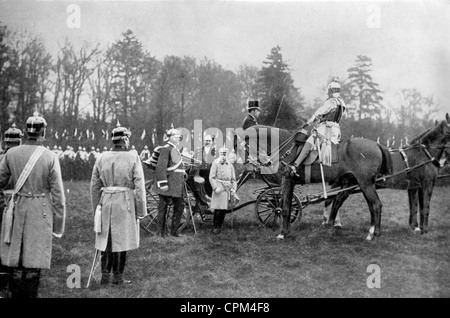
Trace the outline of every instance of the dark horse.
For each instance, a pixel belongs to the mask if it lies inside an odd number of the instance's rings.
[[[366,240],[371,240],[376,236],[380,236],[382,204],[376,191],[377,188],[407,189],[410,207],[410,226],[414,229],[418,228],[417,215],[418,205],[420,209],[420,231],[425,234],[428,230],[428,221],[430,202],[435,182],[439,173],[439,161],[445,152],[450,140],[449,115],[447,114],[446,119],[433,128],[426,131],[412,140],[409,145],[391,153],[386,147],[380,145],[374,141],[362,138],[351,138],[340,145],[338,153],[339,159],[338,169],[334,179],[332,188],[346,188],[354,185],[358,185],[366,200],[371,214],[371,226]],[[289,196],[292,186],[291,176],[285,175],[284,181],[285,185],[283,211],[283,228],[281,236],[289,233],[289,225],[287,221],[290,215]],[[337,212],[344,202],[354,190],[341,191],[336,197],[330,198],[328,203],[333,202],[329,222],[333,223]]]
[[[238,182],[238,187],[244,182],[246,177],[252,174],[254,178],[261,179],[266,182],[269,186],[279,186],[291,188],[287,196],[292,203],[294,184],[322,183],[322,178],[319,164],[316,162],[306,167],[301,165],[299,175],[292,178],[287,178],[283,175],[288,172],[281,163],[290,163],[294,160],[304,145],[308,136],[307,131],[302,129],[298,131],[291,131],[269,126],[259,125],[248,128],[240,137],[240,141],[247,139],[247,142],[235,143],[235,149],[239,156],[246,161],[246,169],[242,176]],[[332,182],[335,178],[337,171],[337,165],[334,161],[331,166],[323,166],[325,182]],[[270,164],[266,165],[247,158],[266,156],[269,160]],[[306,162],[314,161],[314,158],[308,158]],[[336,222],[334,226],[340,226],[340,222]],[[256,147],[259,150],[257,154]],[[313,152],[313,155],[318,153]]]

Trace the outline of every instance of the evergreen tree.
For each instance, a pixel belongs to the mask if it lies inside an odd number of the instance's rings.
[[[380,103],[383,99],[381,92],[378,88],[379,84],[375,83],[370,73],[372,72],[371,65],[372,67],[372,61],[368,56],[358,55],[355,61],[355,66],[348,69],[348,82],[346,85],[350,90],[349,96],[343,96],[347,104],[353,104],[354,111],[353,112],[356,119],[360,120],[364,118],[371,118],[375,119],[381,117],[381,105]],[[351,113],[351,108],[349,110]]]
[[[300,123],[299,117],[299,113],[303,108],[303,99],[300,95],[297,88],[294,87],[293,82],[288,65],[283,60],[280,46],[273,47],[271,52],[267,57],[267,61],[262,62],[264,65],[260,71],[258,80],[259,88],[259,96],[261,100],[261,105],[262,111],[259,122],[262,124],[279,127],[285,129],[297,129]]]

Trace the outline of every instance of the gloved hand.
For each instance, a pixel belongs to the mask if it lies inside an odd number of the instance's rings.
[[[222,188],[219,186],[215,188],[217,189],[214,190],[215,193],[219,193],[222,192]]]

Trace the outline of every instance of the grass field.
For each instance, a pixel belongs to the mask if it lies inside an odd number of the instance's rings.
[[[132,285],[97,289],[85,289],[94,253],[93,213],[90,206],[89,182],[64,183],[67,190],[67,214],[66,232],[62,239],[54,239],[52,269],[43,271],[39,296],[44,298],[63,297],[123,297],[127,298],[158,297],[176,298],[181,297],[245,298],[288,297],[450,297],[450,199],[448,187],[437,187],[433,196],[430,217],[430,233],[425,235],[415,234],[408,227],[407,193],[403,191],[385,190],[379,192],[384,205],[382,219],[382,236],[375,242],[365,241],[371,219],[362,194],[355,194],[346,201],[341,210],[343,229],[337,232],[321,225],[321,204],[310,206],[304,209],[301,223],[285,241],[275,239],[278,232],[262,227],[255,218],[252,205],[226,216],[223,233],[216,236],[209,234],[213,224],[196,222],[198,232],[195,236],[191,224],[182,232],[187,235],[179,239],[169,237],[164,239],[141,232],[141,247],[128,253],[126,277],[133,281]],[[66,282],[70,274],[66,269],[71,263],[81,267],[81,288],[68,288]],[[368,288],[366,282],[371,272],[366,272],[369,264],[378,264],[381,270],[381,288]],[[249,182],[238,191],[242,201],[255,199],[252,195],[252,190],[262,185],[257,182]],[[315,185],[304,191],[311,193],[320,192],[320,188]]]

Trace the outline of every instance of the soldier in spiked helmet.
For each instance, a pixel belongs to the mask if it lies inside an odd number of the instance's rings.
[[[175,237],[179,237],[178,229],[180,225],[182,215],[185,205],[183,197],[184,185],[184,177],[185,171],[182,167],[182,156],[177,148],[182,138],[181,133],[176,129],[172,128],[167,133],[168,140],[161,150],[156,167],[155,176],[157,181],[153,186],[153,190],[159,195],[158,218],[158,224],[161,237],[166,236],[166,216],[169,203],[171,200],[174,206],[170,234]]]
[[[21,130],[16,127],[14,122],[13,125],[5,132],[4,143],[4,152],[0,156],[0,162],[2,161],[7,151],[12,148],[21,144],[23,133]],[[11,278],[11,270],[9,267],[1,265],[1,255],[0,257],[0,296],[6,292],[8,292],[8,285]],[[1,228],[2,220],[2,216],[5,205],[5,201],[9,200],[12,193],[13,187],[11,180],[7,186],[0,192],[0,230]]]
[[[127,251],[139,248],[139,226],[137,219],[143,217],[147,214],[146,196],[144,175],[141,161],[138,155],[129,151],[131,132],[117,122],[117,127],[112,132],[111,139],[114,146],[112,151],[104,152],[96,161],[92,172],[91,183],[91,195],[92,207],[96,211],[95,224],[96,237],[95,248],[101,252],[101,269],[102,273],[101,284],[106,286],[110,281],[112,271],[112,284],[118,285],[131,282],[123,277],[125,268]]]
[[[64,233],[66,209],[64,192],[59,161],[54,153],[42,146],[41,142],[44,138],[47,124],[44,118],[36,113],[26,121],[26,131],[29,139],[22,145],[9,149],[0,165],[0,188],[4,188],[8,183],[12,181],[13,192],[5,210],[2,225],[0,241],[0,255],[2,264],[12,268],[13,274],[10,284],[10,295],[14,298],[35,298],[38,294],[41,270],[50,268],[52,252],[52,242],[53,236],[60,238]]]

